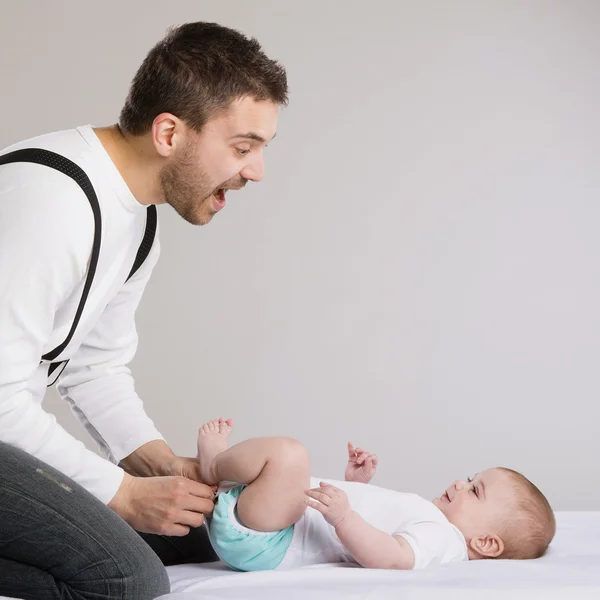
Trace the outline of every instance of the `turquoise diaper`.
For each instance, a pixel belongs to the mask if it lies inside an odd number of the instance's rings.
[[[250,529],[241,524],[237,517],[236,505],[241,492],[247,486],[241,485],[219,495],[209,525],[209,532],[210,540],[215,551],[223,561],[235,570],[246,571],[273,570],[281,563],[291,543],[294,529],[293,525],[283,530],[271,532],[263,532]]]

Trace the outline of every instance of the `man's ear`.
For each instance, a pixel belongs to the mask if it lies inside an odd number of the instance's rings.
[[[502,539],[496,535],[485,535],[487,536],[474,537],[469,541],[469,545],[472,550],[481,556],[481,558],[497,558],[501,556],[504,551],[504,544]]]
[[[173,152],[179,140],[183,129],[182,122],[176,117],[168,113],[162,113],[153,120],[151,132],[151,140],[155,148],[159,155],[165,158],[169,157]]]

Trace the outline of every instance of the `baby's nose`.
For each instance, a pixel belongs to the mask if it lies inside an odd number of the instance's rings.
[[[462,480],[456,480],[454,484],[456,490],[459,491],[467,484]]]

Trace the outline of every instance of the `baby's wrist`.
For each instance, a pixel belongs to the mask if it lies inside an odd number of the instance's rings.
[[[348,510],[342,517],[334,526],[334,528],[337,532],[351,526],[351,522],[353,521],[356,514],[349,506]]]

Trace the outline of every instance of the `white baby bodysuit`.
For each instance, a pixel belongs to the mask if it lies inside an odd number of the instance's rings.
[[[401,536],[410,544],[415,556],[415,569],[455,562],[468,560],[466,541],[462,534],[433,503],[415,494],[401,492],[361,483],[319,479],[312,477],[311,488],[319,487],[320,480],[329,483],[345,491],[352,509],[371,525],[391,535]],[[317,510],[309,507],[295,526],[292,542],[282,562],[277,569],[287,569],[305,565],[338,562],[356,562],[339,540],[334,529]]]

